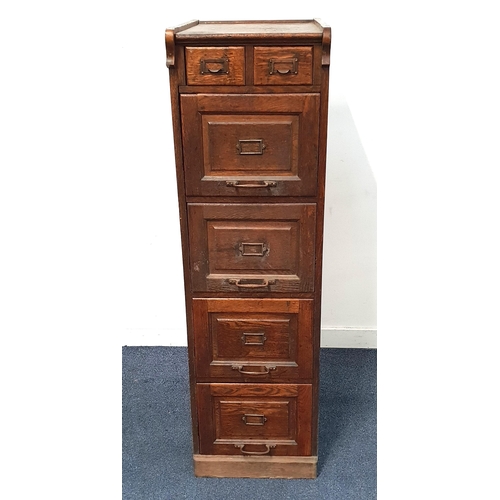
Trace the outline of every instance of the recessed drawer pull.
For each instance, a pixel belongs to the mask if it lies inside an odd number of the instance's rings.
[[[228,279],[228,283],[235,285],[240,288],[247,289],[265,288],[276,284],[276,280],[258,279]]]
[[[244,414],[242,417],[243,422],[247,425],[258,426],[263,426],[267,420],[267,419],[264,415],[256,414]]]
[[[255,451],[247,451],[244,449],[247,444],[247,443],[243,444],[236,444],[234,445],[235,447],[240,449],[243,454],[250,455],[265,455],[270,453],[271,448],[275,448],[277,446],[275,445],[270,445],[262,443],[262,446],[266,446],[266,450],[261,452]]]
[[[256,256],[263,257],[269,254],[270,248],[266,243],[245,243],[241,242],[238,248],[241,256]]]
[[[275,181],[226,181],[226,187],[247,188],[261,188],[276,187],[278,182]]]
[[[232,368],[233,370],[237,370],[241,373],[247,375],[265,375],[269,374],[271,370],[276,370],[276,366],[270,366],[272,365],[264,366],[258,366],[255,368],[264,369],[261,371],[249,371],[243,370],[244,366],[240,365],[233,365]]]
[[[243,345],[264,345],[264,343],[267,339],[265,336],[265,332],[250,332],[248,333],[244,332],[241,338]],[[254,342],[249,342],[247,337],[259,337],[261,338],[257,338]]]
[[[229,60],[227,57],[225,57],[218,59],[200,59],[200,74],[229,74],[229,69],[228,64]],[[222,65],[222,67],[218,68],[209,67],[208,64],[213,65]]]
[[[291,74],[298,74],[298,58],[291,59],[286,59],[281,60],[277,59],[269,59],[269,75],[278,74],[282,75]],[[284,65],[288,69],[279,69],[279,67],[275,67],[275,65],[279,66]]]
[[[262,139],[239,139],[236,148],[239,155],[262,155],[266,147]]]

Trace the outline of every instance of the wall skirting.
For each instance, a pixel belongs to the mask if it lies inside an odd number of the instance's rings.
[[[122,340],[122,345],[127,346],[187,346],[187,334],[185,329],[179,328],[175,329],[157,328],[130,328],[125,330],[124,336]]]
[[[321,347],[344,348],[377,348],[377,328],[355,327],[325,327],[321,329]]]
[[[340,348],[377,348],[377,332],[376,328],[355,327],[324,327],[321,331],[321,347]],[[156,329],[138,328],[136,329],[126,329],[124,337],[122,339],[122,345],[131,346],[187,346],[187,338],[186,331],[180,328],[176,329]]]

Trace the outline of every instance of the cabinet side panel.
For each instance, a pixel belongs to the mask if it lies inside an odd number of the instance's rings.
[[[319,408],[319,362],[321,319],[322,272],[323,250],[324,216],[326,170],[327,138],[328,112],[329,70],[329,66],[325,64],[322,68],[321,101],[320,106],[319,152],[318,153],[319,160],[318,165],[318,191],[316,221],[316,247],[315,280],[316,284],[315,293],[313,340],[313,366],[315,371],[313,375],[313,407],[312,430],[312,454],[317,456],[318,440]]]
[[[182,252],[188,348],[193,449],[196,475],[216,477],[315,477],[318,450],[320,337],[328,111],[330,30],[316,21],[278,22],[237,22],[239,31],[234,32],[233,23],[208,23],[217,27],[216,34],[199,29],[197,21],[166,32]],[[259,81],[256,63],[266,82]]]
[[[181,125],[180,108],[178,86],[184,83],[184,52],[182,46],[176,46],[175,66],[169,67],[169,72],[171,103],[171,109],[173,129],[176,172],[178,192],[179,211],[183,265],[187,332],[189,367],[191,411],[193,448],[195,454],[199,452],[198,433],[198,424],[195,411],[196,405],[195,365],[193,333],[193,324],[191,308],[191,296],[189,266],[189,250],[187,216],[183,162],[183,153],[181,135]]]

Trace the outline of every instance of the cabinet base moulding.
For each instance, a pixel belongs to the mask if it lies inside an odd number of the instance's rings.
[[[314,479],[317,475],[317,456],[311,456],[307,457],[303,456],[294,457],[288,456],[258,457],[213,455],[206,455],[194,454],[194,472],[196,477],[212,477],[221,478],[225,477],[246,478],[259,478]]]

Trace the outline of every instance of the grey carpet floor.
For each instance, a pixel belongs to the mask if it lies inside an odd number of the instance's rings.
[[[313,480],[195,478],[193,474],[187,362],[187,349],[183,347],[123,347],[122,429],[123,433],[122,454],[123,500],[223,499],[291,499],[310,500],[327,499],[350,500],[376,500],[376,350],[354,349],[320,349],[320,399],[318,477]]]

